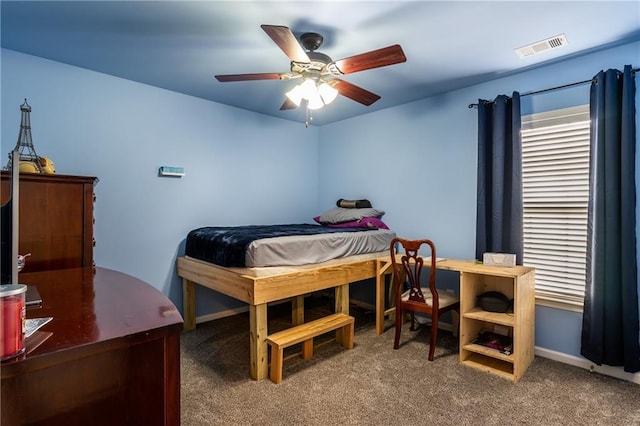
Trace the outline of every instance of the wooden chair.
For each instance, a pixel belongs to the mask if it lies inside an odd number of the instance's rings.
[[[436,267],[436,251],[434,243],[428,239],[416,240],[408,240],[395,237],[390,244],[390,251],[394,275],[395,295],[395,332],[394,349],[398,349],[404,316],[407,311],[411,316],[411,331],[415,330],[415,313],[419,312],[431,316],[431,333],[428,361],[433,361],[438,329],[438,322],[441,315],[450,311],[456,311],[459,315],[460,309],[459,298],[452,293],[437,290],[435,281]],[[425,261],[430,268],[428,282],[428,287],[421,287],[421,276]],[[424,253],[419,252],[423,248],[430,248],[430,252]],[[405,280],[408,280],[409,289],[405,291],[404,287]]]

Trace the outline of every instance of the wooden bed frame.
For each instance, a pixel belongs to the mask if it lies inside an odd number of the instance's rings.
[[[187,331],[195,328],[195,284],[201,285],[249,304],[250,320],[250,374],[252,379],[261,380],[268,377],[267,318],[267,303],[292,299],[292,321],[294,326],[304,323],[304,294],[335,287],[335,312],[349,314],[349,283],[376,278],[376,334],[383,333],[385,311],[383,298],[379,291],[384,285],[385,275],[391,273],[389,253],[385,251],[376,253],[357,255],[310,265],[251,268],[224,267],[185,256],[177,258],[177,267],[178,275],[183,278],[183,302],[184,326]],[[341,341],[341,332],[337,331],[337,340]]]

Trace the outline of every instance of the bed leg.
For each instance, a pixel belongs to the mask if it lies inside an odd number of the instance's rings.
[[[267,304],[249,305],[250,311],[250,375],[252,379],[257,380],[265,379],[268,375],[268,345],[266,340],[268,331],[267,326]]]
[[[304,295],[300,295],[292,298],[292,325],[299,325],[304,323]]]
[[[376,260],[376,325],[375,330],[377,335],[381,335],[385,330],[385,319],[390,316],[392,319],[396,309],[393,306],[394,299],[392,295],[393,289],[393,275],[390,270],[391,268],[391,263],[390,259],[385,258]],[[385,290],[389,281],[389,295],[388,300]],[[389,307],[387,307],[387,303],[389,303]]]
[[[376,263],[376,319],[375,331],[377,335],[381,335],[384,331],[384,322],[385,316],[384,312],[386,308],[385,303],[385,290],[384,292],[385,284],[385,276],[382,270],[382,262],[378,260]]]
[[[335,287],[335,312],[344,314],[349,315],[349,283],[343,285]],[[343,343],[343,331],[341,328],[336,331],[336,341],[341,344]]]
[[[195,318],[195,283],[187,279],[183,278],[183,310],[184,330],[190,331],[195,329],[196,325]]]

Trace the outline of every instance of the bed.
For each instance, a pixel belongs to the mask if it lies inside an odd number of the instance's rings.
[[[373,229],[366,227],[331,227],[302,223],[304,224],[259,225],[228,227],[204,227],[195,229],[189,232],[186,240],[185,255],[221,266],[230,267],[261,267],[306,265],[349,256],[388,250],[390,241],[395,237],[395,233],[385,229]]]
[[[222,254],[216,251],[220,248],[212,241],[193,243],[191,236],[204,232],[206,228],[191,231],[187,238],[185,254],[177,259],[177,273],[183,280],[183,309],[185,329],[195,329],[195,284],[200,285],[247,303],[250,314],[250,374],[253,379],[260,380],[268,377],[267,330],[267,303],[292,299],[292,321],[294,325],[304,323],[304,295],[316,291],[335,288],[335,312],[349,313],[349,283],[376,278],[376,289],[389,271],[388,266],[388,246],[395,235],[393,231],[382,229],[365,229],[337,228],[328,232],[325,226],[309,225],[318,233],[309,233],[305,230],[295,235],[278,235],[271,237],[254,239],[248,243],[245,238],[240,237],[241,245],[246,245],[243,264],[239,264],[237,246],[233,254]],[[258,231],[254,235],[262,236],[262,230],[240,227],[222,228],[218,227],[216,237],[223,245],[228,241],[229,233]],[[268,258],[268,266],[257,266],[256,259]],[[256,247],[262,247],[259,254],[249,254]],[[297,252],[305,252],[300,256],[291,256]],[[273,264],[274,252],[278,261]],[[319,251],[311,247],[325,247]],[[285,264],[288,258],[292,264]]]

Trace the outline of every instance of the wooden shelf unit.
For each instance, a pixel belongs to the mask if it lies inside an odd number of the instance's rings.
[[[506,378],[515,382],[522,376],[534,358],[535,302],[535,268],[519,266],[509,267],[487,266],[470,262],[457,262],[450,269],[460,270],[460,363]],[[472,343],[473,339],[483,330],[494,331],[496,326],[506,329],[513,340],[513,351],[509,356],[496,350]],[[498,291],[513,299],[513,310],[506,313],[487,312],[478,306],[478,295],[488,291]]]

